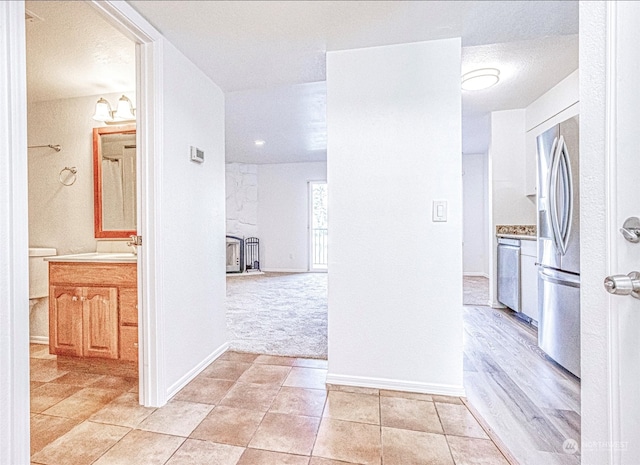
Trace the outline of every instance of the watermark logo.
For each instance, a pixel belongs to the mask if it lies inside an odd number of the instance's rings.
[[[576,454],[578,451],[578,444],[576,440],[572,439],[566,439],[563,444],[562,447],[563,451],[567,454]]]

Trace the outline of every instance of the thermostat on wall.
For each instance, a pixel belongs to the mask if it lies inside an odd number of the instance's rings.
[[[195,162],[202,163],[204,162],[204,151],[194,146],[190,146],[190,154],[191,160]]]

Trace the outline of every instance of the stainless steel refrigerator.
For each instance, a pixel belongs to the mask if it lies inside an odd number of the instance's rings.
[[[580,292],[579,149],[579,117],[575,116],[551,128],[537,137],[537,156],[538,256],[538,277],[539,311],[538,345],[554,360],[576,376],[580,378]]]

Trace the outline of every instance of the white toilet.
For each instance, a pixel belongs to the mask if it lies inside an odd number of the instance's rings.
[[[29,248],[29,299],[30,339],[31,343],[48,344],[49,339],[48,316],[48,298],[49,293],[48,264],[43,258],[57,255],[56,248]]]
[[[29,248],[29,299],[48,297],[49,292],[48,271],[48,263],[44,259],[45,257],[58,255],[55,248]]]

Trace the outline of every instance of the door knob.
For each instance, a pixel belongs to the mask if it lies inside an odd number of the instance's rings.
[[[634,271],[626,275],[613,275],[604,279],[604,286],[607,292],[617,295],[630,295],[635,298],[640,299],[640,272]]]
[[[624,222],[623,226],[620,231],[625,239],[630,242],[635,243],[640,242],[640,219],[637,217],[630,217]]]

